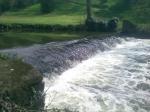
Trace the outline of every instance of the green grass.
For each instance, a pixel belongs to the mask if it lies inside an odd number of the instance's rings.
[[[56,24],[63,25],[72,25],[83,24],[85,20],[86,15],[85,17],[86,10],[84,5],[79,5],[69,2],[63,1],[59,1],[57,4],[57,8],[52,12],[48,14],[43,15],[40,11],[40,4],[35,4],[24,9],[23,9],[16,11],[9,11],[2,14],[2,16],[0,16],[0,23],[8,23],[6,24],[14,23],[31,24],[47,24],[52,25]],[[77,0],[75,1],[82,4],[85,4],[85,1]],[[95,0],[93,1],[97,1],[99,0]],[[95,3],[97,2],[92,2]]]
[[[36,4],[28,7],[24,9],[22,9],[18,11],[10,11],[6,12],[0,16],[0,23],[5,23],[9,24],[13,23],[30,24],[47,24],[52,25],[56,24],[63,25],[72,25],[83,24],[85,19],[85,7],[78,5],[73,4],[68,2],[60,1],[59,5],[58,3],[57,6],[58,8],[51,13],[43,15],[40,11],[40,4]]]
[[[53,25],[57,24],[62,25],[73,25],[82,24],[84,21],[84,16],[80,16],[68,15],[51,15],[53,16],[48,15],[44,15],[42,16],[0,16],[0,23],[8,24],[15,23],[30,24],[46,24]]]
[[[9,11],[4,13],[3,15],[8,16],[6,15],[11,16],[24,16],[22,15],[30,16],[37,15],[41,14],[40,9],[40,4],[35,4],[33,5],[28,7],[24,9],[16,11]]]
[[[80,3],[83,5],[78,5],[73,3],[60,0],[57,0],[58,2],[56,6],[58,7],[52,12],[48,14],[43,15],[40,11],[40,4],[35,4],[33,5],[17,11],[9,11],[2,14],[2,16],[0,16],[0,23],[8,23],[6,24],[12,23],[31,24],[47,24],[52,25],[56,24],[63,25],[75,25],[84,23],[85,19],[86,9],[84,3],[85,5],[85,1],[80,0],[76,0],[76,2]],[[99,19],[108,19],[114,17],[119,17],[121,20],[126,19],[130,20],[136,23],[143,24],[145,24],[150,23],[150,1],[148,0],[138,0],[138,2],[134,4],[129,8],[130,7],[125,7],[125,9],[121,9],[123,8],[119,6],[118,2],[120,2],[120,0],[107,0],[107,8],[104,10],[99,7],[99,0],[92,0],[93,6],[93,14]]]

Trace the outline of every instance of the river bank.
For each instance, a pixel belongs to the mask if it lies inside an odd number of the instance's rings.
[[[8,111],[13,112],[13,111],[17,112],[24,111],[27,109],[33,109],[42,108],[43,104],[43,100],[41,94],[43,90],[43,85],[42,80],[43,78],[40,72],[29,65],[24,63],[20,60],[15,60],[9,59],[3,56],[0,56],[0,110],[1,112]]]

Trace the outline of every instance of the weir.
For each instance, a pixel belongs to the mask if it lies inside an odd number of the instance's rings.
[[[23,61],[29,64],[30,64],[45,74],[48,73],[60,73],[72,66],[75,65],[72,63],[76,63],[81,61],[87,59],[92,56],[98,52],[102,52],[106,50],[110,50],[111,48],[115,47],[115,45],[119,43],[124,39],[112,37],[111,38],[99,39],[89,39],[85,38],[80,40],[67,41],[63,42],[54,42],[48,43],[44,45],[36,45],[29,47],[23,48],[19,48],[9,49],[1,51],[2,52],[6,55],[12,58],[19,58],[23,59]]]
[[[115,37],[111,38],[99,39],[86,39],[70,41],[62,42],[55,42],[49,43],[45,45],[37,45],[26,48],[19,48],[0,51],[6,54],[13,58],[22,58],[26,62],[32,65],[44,73],[46,77],[44,78],[45,86],[45,109],[52,110],[50,109],[56,108],[62,110],[66,109],[71,111],[80,112],[150,112],[150,66],[149,62],[150,58],[150,40],[142,39],[126,38],[126,39]]]
[[[57,108],[62,109],[66,108],[73,111],[86,112],[150,112],[150,80],[147,78],[150,77],[150,66],[148,62],[150,58],[150,40],[144,40],[132,39],[134,40],[127,41],[117,45],[116,47],[109,51],[95,53],[97,54],[87,60],[83,61],[76,66],[71,68],[64,72],[59,76],[52,79],[51,80],[45,79],[46,87],[45,85],[45,90],[48,90],[46,96],[45,104],[49,109],[53,108]]]

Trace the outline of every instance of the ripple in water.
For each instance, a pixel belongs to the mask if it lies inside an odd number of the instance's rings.
[[[64,72],[60,75],[50,80],[44,79],[46,85],[45,86],[46,93],[45,106],[49,109],[53,108],[64,109],[66,108],[73,111],[86,112],[150,112],[150,63],[148,62],[150,59],[150,40],[138,40],[133,40],[125,42],[119,45],[115,48],[110,51],[107,51],[102,53],[100,52],[96,55],[87,60],[82,62],[76,66]]]

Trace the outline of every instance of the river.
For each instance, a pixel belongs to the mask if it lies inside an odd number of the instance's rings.
[[[61,109],[67,109],[72,111],[83,112],[150,112],[150,40],[146,39],[142,39],[128,38],[124,39],[120,38],[107,39],[101,40],[97,39],[93,40],[84,39],[81,41],[73,41],[56,43],[51,43],[43,46],[41,45],[36,45],[33,47],[12,49],[10,50],[4,50],[3,52],[19,56],[23,58],[27,63],[31,64],[42,72],[43,72],[45,76],[44,80],[45,84],[45,108],[48,109],[56,108]]]

